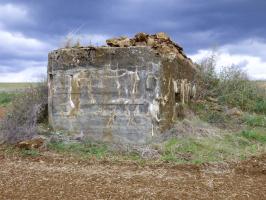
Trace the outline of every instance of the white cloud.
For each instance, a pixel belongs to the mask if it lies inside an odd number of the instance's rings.
[[[34,82],[39,81],[43,79],[43,77],[46,77],[47,69],[47,61],[39,61],[25,60],[21,60],[17,59],[19,60],[11,60],[7,66],[3,65],[0,65],[0,82]]]
[[[41,41],[35,38],[25,36],[24,34],[17,32],[11,32],[4,30],[0,28],[0,55],[7,55],[7,58],[10,57],[10,60],[5,59],[5,60],[0,61],[0,82],[32,82],[39,81],[42,76],[43,78],[46,74],[47,61],[36,61],[41,58],[46,57],[49,51],[56,47]],[[87,45],[101,45],[105,44],[105,40],[110,37],[105,35],[91,34],[75,36],[73,38],[74,42],[77,38],[81,39],[82,44]],[[23,59],[28,57],[28,60]]]
[[[9,32],[4,30],[0,30],[0,42],[1,40],[0,47],[0,53],[3,54],[9,54],[23,56],[29,56],[40,55],[52,48],[50,45],[43,42],[37,39],[33,38],[27,37],[21,33],[17,32],[18,33]]]
[[[0,60],[0,82],[33,82],[40,81],[42,77],[46,76],[46,71],[47,61],[37,61],[43,57],[47,57],[48,51],[52,49],[52,46],[35,38],[28,37],[21,33],[17,32],[10,32],[6,30],[2,30],[0,25],[0,55],[3,59],[6,55],[5,59]],[[31,60],[25,60],[24,58],[27,58]]]
[[[248,74],[252,79],[266,79],[266,43],[262,43],[261,41],[253,40],[247,40],[234,44],[225,45],[218,49],[217,52],[218,57],[217,58],[217,71],[220,67],[224,67],[233,65],[237,65],[243,68]],[[208,57],[213,51],[209,49],[203,49],[194,54],[190,56],[194,62],[200,62],[204,58]]]
[[[0,30],[0,54],[3,58],[6,54],[6,58],[4,60],[0,60],[0,82],[32,82],[39,81],[41,76],[46,76],[46,68],[47,64],[46,58],[48,51],[52,49],[52,46],[35,38],[27,37],[21,33],[17,33],[9,32],[4,30]],[[45,56],[45,61],[37,61],[44,58]],[[30,60],[25,60],[26,57]]]
[[[231,54],[245,54],[254,56],[258,56],[266,60],[266,41],[256,38],[258,39],[249,39],[239,42],[235,44],[228,44],[223,46],[218,50],[221,52],[228,52]]]
[[[38,61],[47,56],[49,50],[53,49],[52,45],[46,43],[36,38],[31,37],[27,36],[21,32],[14,32],[9,30],[9,26],[21,24],[25,23],[30,24],[34,21],[30,17],[28,11],[26,7],[14,4],[0,4],[0,55],[2,59],[0,59],[0,82],[26,82],[39,81],[41,77],[46,76],[46,62],[47,64],[46,57],[44,61]]]
[[[43,80],[43,79],[46,75],[46,68],[45,66],[43,67],[29,67],[21,71],[17,72],[12,72],[0,73],[0,82],[37,82]]]
[[[47,66],[47,60],[43,61],[36,61],[29,59],[30,60],[16,59],[9,59],[1,63],[0,66],[0,73],[4,73],[9,72],[19,71],[23,70],[28,67],[42,67]]]
[[[0,62],[0,82],[35,82],[46,76],[47,65],[47,61],[35,61],[36,58],[42,57],[47,55],[49,51],[53,49],[54,47],[39,40],[35,38],[27,37],[21,33],[15,33],[6,31],[0,29],[0,54],[12,55],[16,59],[11,59],[5,62],[7,63],[1,65],[1,59]],[[101,45],[105,44],[105,40],[110,37],[105,35],[104,35],[90,34],[85,35],[73,36],[73,40],[74,42],[77,38],[81,39],[82,44],[87,45]],[[30,60],[23,59],[23,57],[29,57]],[[15,68],[17,71],[13,72]]]
[[[31,20],[28,15],[28,11],[27,11],[26,7],[24,7],[12,4],[0,4],[0,24],[2,24],[2,26],[6,24],[21,23],[27,22],[31,22]]]
[[[29,23],[33,22],[29,15],[28,10],[26,7],[14,4],[0,4],[0,55],[12,55],[14,58],[14,55],[23,56],[32,56],[41,55],[45,51],[51,48],[49,45],[35,38],[29,37],[20,32],[14,32],[9,30],[8,26],[14,24]]]

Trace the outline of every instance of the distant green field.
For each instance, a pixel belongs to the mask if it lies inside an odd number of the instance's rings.
[[[22,91],[27,88],[33,85],[35,85],[38,83],[0,83],[0,92],[18,92]]]
[[[0,92],[0,107],[4,107],[11,103],[11,102],[17,95],[17,94],[13,92],[14,93]]]
[[[27,88],[37,86],[38,83],[24,83],[26,82],[20,83],[1,83],[0,81],[0,107],[5,106],[7,106],[15,97],[21,93],[23,93]]]

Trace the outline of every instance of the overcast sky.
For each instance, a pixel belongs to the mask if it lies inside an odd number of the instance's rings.
[[[117,36],[132,36],[138,32],[146,32],[152,34],[158,32],[166,32],[172,39],[183,47],[185,51],[195,62],[207,55],[215,48],[218,53],[218,66],[238,65],[247,71],[251,78],[258,79],[266,79],[266,0],[74,0],[0,0],[0,82],[10,82],[35,81],[41,78],[46,73],[47,59],[48,52],[62,46],[67,35],[72,34],[77,35],[85,45],[92,43],[98,45],[104,44],[106,38]]]

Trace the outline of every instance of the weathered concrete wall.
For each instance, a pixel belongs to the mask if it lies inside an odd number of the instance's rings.
[[[52,52],[49,56],[49,99],[49,114],[50,122],[55,129],[62,129],[77,133],[83,132],[86,135],[99,140],[131,142],[142,143],[149,139],[152,133],[152,119],[149,112],[149,105],[152,104],[155,95],[159,93],[159,82],[157,81],[160,74],[160,68],[161,62],[159,58],[150,48],[144,47],[116,48],[103,47],[101,48],[79,48],[63,49]]]
[[[189,101],[193,93],[194,87],[193,82],[195,69],[193,68],[186,58],[161,53],[150,46],[143,46],[120,47],[101,47],[71,48],[61,49],[54,51],[49,54],[48,72],[49,94],[49,120],[54,129],[62,129],[74,134],[80,134],[96,140],[115,142],[138,143],[145,143],[149,141],[158,134],[161,134],[164,130],[169,129],[181,113],[183,104]]]

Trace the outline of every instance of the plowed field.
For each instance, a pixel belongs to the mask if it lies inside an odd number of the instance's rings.
[[[192,165],[149,164],[140,166],[132,162],[120,162],[84,160],[80,160],[59,155],[47,152],[44,156],[40,156],[33,158],[24,158],[16,156],[7,156],[2,149],[0,156],[0,200],[20,200],[25,199],[29,200],[44,199],[50,200],[57,199],[77,199],[79,200],[86,199],[180,199],[252,199],[257,200],[262,199],[266,199],[266,155],[250,158],[249,160],[235,163]]]

